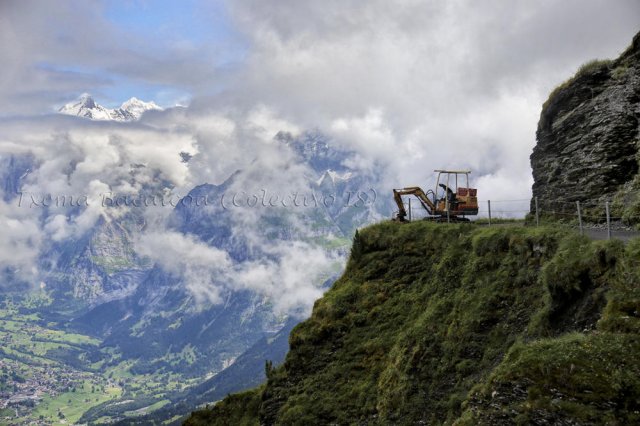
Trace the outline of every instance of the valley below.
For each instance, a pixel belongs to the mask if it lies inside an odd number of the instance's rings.
[[[173,372],[165,372],[138,374],[130,372],[132,362],[124,359],[112,348],[102,348],[100,339],[64,329],[59,322],[49,321],[41,314],[33,313],[33,300],[46,301],[46,296],[39,294],[20,300],[6,296],[0,303],[0,340],[2,344],[0,352],[0,424],[29,424],[58,425],[88,422],[109,423],[124,417],[142,416],[169,403],[168,395],[184,389],[198,380]],[[188,363],[190,355],[187,349],[180,357]]]

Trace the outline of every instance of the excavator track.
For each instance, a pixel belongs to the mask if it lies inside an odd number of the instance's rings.
[[[448,218],[445,216],[427,216],[418,220],[433,222],[442,223],[467,223],[471,222],[469,218],[456,216],[451,216]],[[411,221],[404,219],[399,219],[396,215],[391,220],[400,223],[410,223]]]
[[[470,222],[470,219],[468,218],[456,216],[451,216],[448,218],[445,216],[436,216],[432,217],[426,217],[420,220],[441,223],[466,223]]]

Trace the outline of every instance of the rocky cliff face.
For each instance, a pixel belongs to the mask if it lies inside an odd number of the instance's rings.
[[[633,195],[637,190],[638,170],[640,142],[639,130],[640,108],[640,33],[635,36],[631,45],[618,59],[611,61],[592,61],[582,66],[575,76],[558,87],[544,104],[537,129],[537,144],[531,156],[534,181],[533,194],[546,209],[574,211],[576,201],[596,203],[614,199],[619,201],[616,206],[620,213],[638,203],[637,196]]]

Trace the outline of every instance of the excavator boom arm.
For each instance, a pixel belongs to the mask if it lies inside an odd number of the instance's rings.
[[[435,211],[435,207],[434,203],[420,187],[406,187],[408,188],[396,189],[393,190],[394,195],[394,199],[398,207],[398,214],[397,216],[399,220],[404,220],[407,214],[404,204],[401,197],[404,195],[415,195],[421,203],[430,216]]]

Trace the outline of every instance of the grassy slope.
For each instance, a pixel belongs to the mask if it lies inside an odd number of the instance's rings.
[[[540,421],[581,423],[615,421],[630,423],[640,421],[640,367],[633,361],[640,358],[640,289],[640,240],[623,247],[619,242],[594,242],[551,228],[481,228],[471,225],[438,225],[418,222],[409,224],[382,223],[365,229],[355,237],[351,259],[343,276],[315,305],[311,318],[297,326],[290,335],[291,348],[284,365],[268,373],[268,383],[259,389],[228,397],[211,409],[196,412],[186,424],[412,424],[425,423],[492,424]]]

